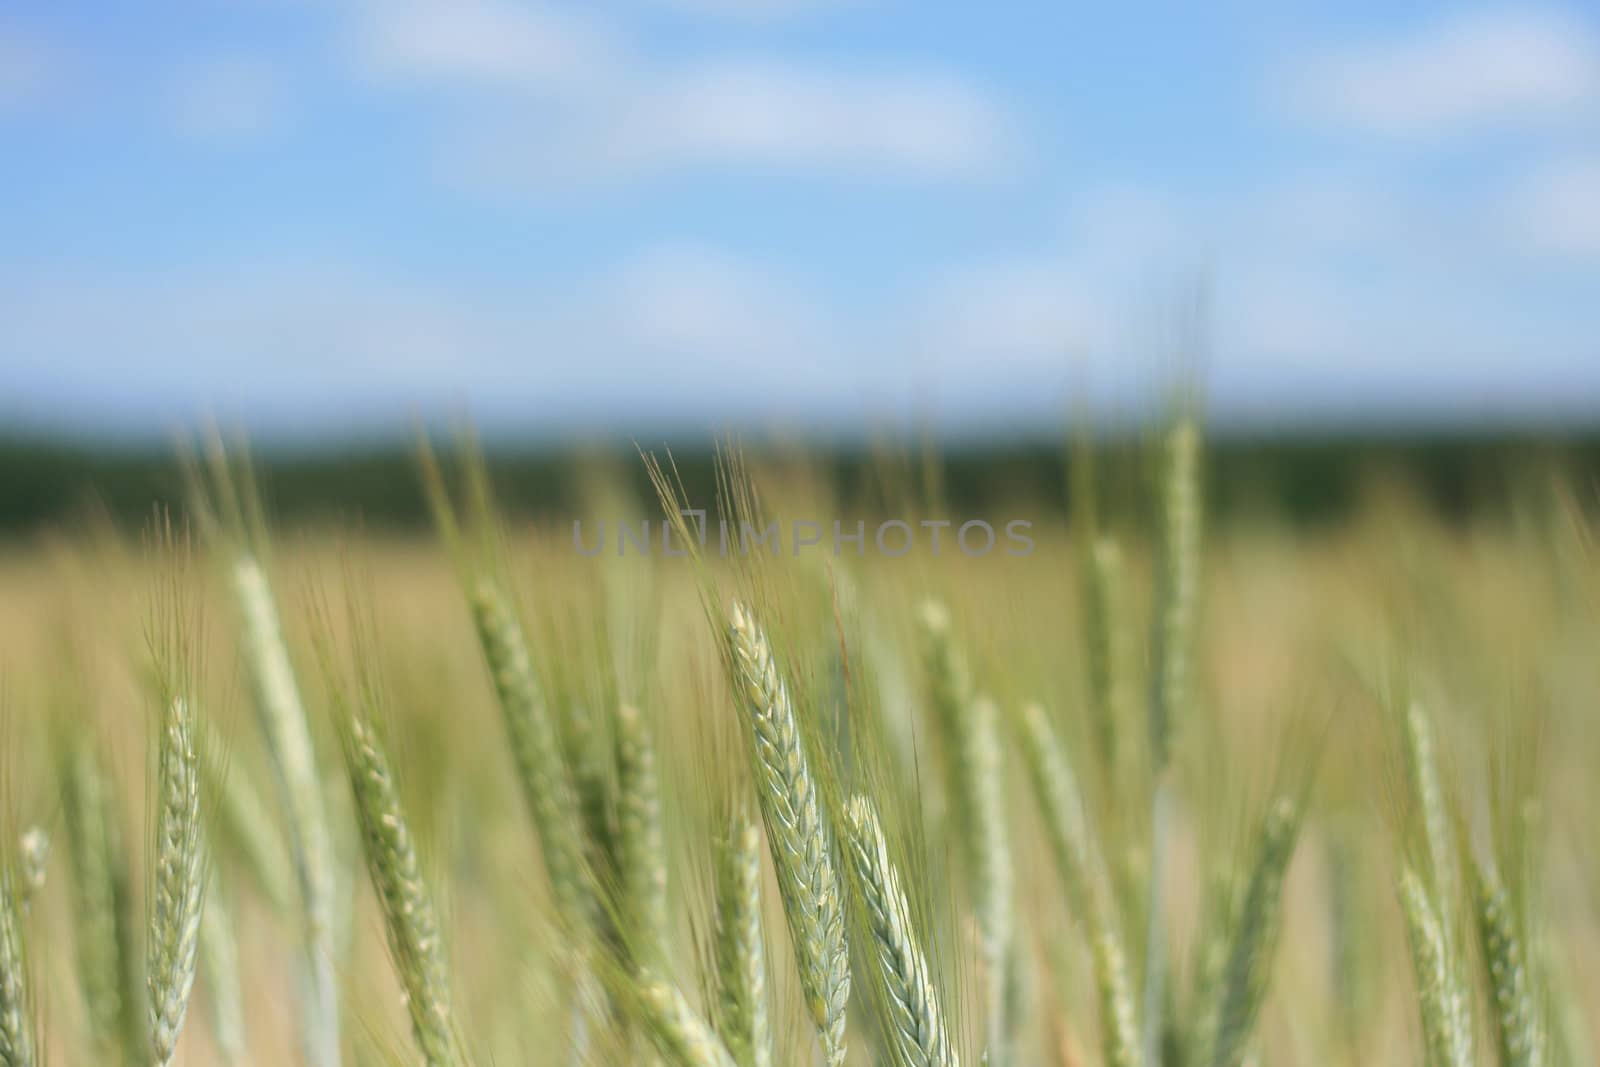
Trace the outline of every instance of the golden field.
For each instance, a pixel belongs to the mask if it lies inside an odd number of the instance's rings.
[[[160,689],[151,666],[175,626],[199,731],[206,906],[227,917],[238,955],[229,975],[202,953],[175,1063],[303,1062],[305,920],[275,755],[261,726],[259,680],[236,586],[240,555],[259,558],[269,576],[309,728],[330,838],[338,1047],[348,1063],[416,1062],[401,978],[372,885],[342,743],[352,712],[376,723],[439,932],[457,1055],[474,1063],[679,1062],[626,992],[645,956],[629,935],[578,930],[555,897],[545,860],[549,829],[528,805],[464,588],[489,575],[517,603],[543,699],[584,812],[571,813],[605,847],[627,802],[613,755],[619,706],[638,707],[660,776],[656,814],[668,912],[649,966],[711,1025],[717,1021],[717,846],[732,814],[759,810],[737,670],[719,652],[730,605],[742,600],[764,627],[793,703],[826,820],[837,826],[850,795],[875,800],[958,1062],[1089,1064],[1112,1060],[1089,919],[1064,887],[1024,748],[1024,708],[1038,704],[1071,762],[1108,897],[1141,1027],[1148,959],[1165,961],[1163,1063],[1426,1064],[1423,996],[1399,892],[1402,871],[1431,862],[1408,757],[1406,710],[1419,706],[1432,726],[1456,872],[1454,937],[1475,1063],[1509,1062],[1474,919],[1476,868],[1498,869],[1512,895],[1540,1059],[1514,1062],[1589,1065],[1600,1042],[1589,1007],[1600,1003],[1600,728],[1600,559],[1592,546],[1592,491],[1536,486],[1516,508],[1448,525],[1399,492],[1374,493],[1352,521],[1307,532],[1260,516],[1206,531],[1200,546],[1190,695],[1172,711],[1169,832],[1163,840],[1159,950],[1147,935],[1154,788],[1147,694],[1161,656],[1163,509],[1159,477],[1128,508],[1102,510],[1095,536],[1115,539],[1126,566],[1110,616],[1095,613],[1087,524],[1052,501],[1021,497],[992,523],[1027,517],[1035,546],[1026,556],[875,552],[818,548],[728,560],[579,554],[568,518],[491,520],[470,506],[456,554],[437,536],[322,529],[251,533],[179,520],[171,538],[84,526],[9,544],[0,556],[6,862],[20,870],[22,834],[40,826],[52,841],[40,883],[19,913],[33,1015],[50,1063],[142,1062],[120,1035],[99,1045],[86,990],[81,864],[62,770],[77,751],[98,754],[127,866],[129,952],[147,960],[158,817]],[[998,821],[980,830],[1006,842],[1004,981],[983,942],[963,792],[951,772],[963,739],[935,714],[926,604],[948,608],[948,641],[970,668],[970,696],[993,701]],[[772,854],[761,856],[771,1063],[823,1062]],[[909,486],[869,502],[835,500],[802,465],[730,469],[739,516],[942,516],[934,496]],[[1228,956],[1262,985],[1238,1054],[1191,1046],[1212,994],[1206,952],[1258,920],[1259,944]],[[851,971],[845,1063],[901,1062],[870,984],[871,934],[849,894]],[[1280,900],[1269,914],[1215,921],[1247,900],[1257,827],[1277,796],[1304,805]],[[598,860],[584,879],[604,927],[629,928],[634,890]],[[660,516],[659,506],[596,486],[588,519]],[[1094,692],[1095,627],[1113,627],[1112,696]],[[123,988],[139,1029],[149,989],[129,978]]]

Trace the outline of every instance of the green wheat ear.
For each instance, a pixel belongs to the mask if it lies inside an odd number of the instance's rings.
[[[1124,763],[1122,727],[1133,715],[1131,706],[1134,696],[1132,632],[1127,616],[1127,581],[1121,549],[1115,539],[1103,536],[1096,539],[1088,555],[1085,594],[1085,638],[1095,739],[1102,771],[1111,796],[1116,796]]]
[[[669,955],[668,873],[662,810],[661,786],[655,742],[648,724],[638,709],[626,704],[619,708],[616,723],[617,781],[618,785],[617,818],[619,864],[624,901],[623,916],[630,928],[624,940],[637,960],[648,965],[661,965]]]
[[[454,1067],[462,1061],[454,1037],[447,965],[434,907],[424,879],[414,841],[399,800],[389,765],[371,724],[362,712],[353,712],[342,726],[343,748],[369,875],[384,916],[386,933],[394,967],[403,989],[414,1038],[427,1067]]]
[[[580,932],[593,929],[597,909],[586,879],[577,792],[561,749],[558,731],[534,672],[525,634],[505,592],[496,582],[483,577],[471,592],[471,606],[478,637],[493,681],[524,801],[537,829],[543,860],[564,919]]]
[[[1088,821],[1076,777],[1067,754],[1042,707],[1033,703],[1022,709],[1020,745],[1068,903],[1088,930],[1101,1016],[1101,1037],[1105,1062],[1112,1067],[1136,1067],[1143,1062],[1136,1007],[1115,908],[1110,900],[1099,850]]]
[[[726,840],[718,848],[716,949],[717,993],[716,1027],[738,1067],[772,1067],[772,1040],[767,1003],[766,957],[762,924],[761,830],[747,814],[737,815]]]
[[[0,868],[0,1063],[7,1067],[34,1067],[38,1062],[32,1003],[22,937],[19,894],[14,876],[8,864]]]
[[[950,1043],[928,965],[912,922],[911,908],[891,859],[875,809],[864,795],[852,797],[845,811],[846,853],[853,875],[852,883],[869,939],[864,949],[872,961],[871,980],[875,1000],[884,1020],[894,1062],[902,1067],[958,1067],[959,1060]]]
[[[152,1058],[159,1067],[171,1064],[186,1015],[197,968],[206,879],[206,863],[201,820],[200,765],[196,724],[188,699],[179,695],[167,701],[160,727],[158,757],[156,830],[151,912],[148,930],[148,986]]]
[[[1281,901],[1286,874],[1297,844],[1303,812],[1300,801],[1282,797],[1271,805],[1257,835],[1248,874],[1226,939],[1227,948],[1216,991],[1199,991],[1212,1000],[1213,1025],[1208,1026],[1209,1048],[1203,1050],[1201,1062],[1216,1067],[1239,1067],[1245,1060],[1254,1025],[1267,992],[1281,919]]]
[[[944,742],[945,761],[963,849],[970,863],[969,881],[986,975],[986,1012],[991,1048],[1001,1057],[1007,1041],[1004,995],[1012,955],[1014,874],[1004,792],[1004,755],[999,736],[998,711],[992,701],[975,693],[969,670],[954,640],[948,611],[941,604],[925,603],[920,612],[931,701]]]
[[[302,994],[306,1014],[304,1038],[308,1055],[318,1067],[337,1067],[339,1060],[338,986],[335,971],[335,859],[314,744],[270,583],[259,560],[247,550],[241,550],[233,563],[233,587],[243,624],[245,657],[252,680],[256,708],[276,773],[282,807],[285,812],[304,932],[305,955]]]
[[[1471,1067],[1475,1062],[1472,1044],[1472,1027],[1466,994],[1461,985],[1459,972],[1449,953],[1445,935],[1423,879],[1408,865],[1402,872],[1399,889],[1412,961],[1427,1058],[1428,1067]]]
[[[1451,841],[1450,819],[1440,775],[1431,719],[1420,703],[1411,702],[1404,711],[1404,751],[1406,770],[1417,814],[1420,818],[1427,861],[1426,878],[1447,948],[1451,948],[1455,927],[1453,919],[1457,884],[1457,868]]]
[[[204,467],[186,456],[185,473],[191,511],[224,560],[241,633],[242,650],[256,714],[274,768],[292,862],[303,951],[295,981],[300,1003],[301,1044],[309,1067],[339,1067],[341,1060],[337,946],[338,870],[316,751],[266,565],[270,546],[264,512],[244,442],[237,443],[238,458],[232,459],[215,429],[206,438]]]
[[[841,888],[835,868],[833,839],[822,810],[817,782],[812,774],[793,705],[765,636],[745,607],[735,603],[731,612],[731,645],[737,696],[744,706],[752,740],[757,793],[809,1012],[821,1037],[826,1061],[833,1067],[844,1063],[846,1015],[850,986],[849,962]]]
[[[1474,903],[1480,946],[1487,977],[1494,1034],[1503,1067],[1541,1067],[1545,1062],[1544,1035],[1541,1028],[1542,1014],[1535,997],[1534,982],[1528,963],[1524,937],[1512,909],[1510,895],[1492,864],[1473,864]]]
[[[143,1007],[134,991],[139,987],[138,919],[135,915],[128,858],[110,782],[98,751],[91,743],[76,743],[62,756],[63,808],[66,842],[73,876],[70,880],[77,975],[91,1047],[103,1063],[142,1064],[148,1056]]]
[[[1422,851],[1425,864],[1420,872],[1407,863],[1398,888],[1405,917],[1429,1067],[1464,1067],[1475,1062],[1472,1013],[1455,919],[1459,881],[1450,817],[1440,774],[1432,721],[1422,704],[1412,700],[1404,707],[1402,740],[1406,783],[1410,793],[1413,819],[1420,825]]]
[[[1160,553],[1154,642],[1155,654],[1150,725],[1153,765],[1159,770],[1168,764],[1173,747],[1173,739],[1192,698],[1193,653],[1199,595],[1202,510],[1200,475],[1200,429],[1193,416],[1185,412],[1173,424],[1167,433],[1161,487]]]
[[[633,982],[632,1000],[646,1031],[661,1054],[677,1067],[739,1067],[709,1025],[701,1018],[676,985],[647,969],[638,973]]]
[[[1150,764],[1154,780],[1150,825],[1143,1006],[1143,1059],[1158,1064],[1168,1023],[1164,1016],[1171,997],[1166,985],[1167,964],[1165,882],[1170,842],[1174,786],[1170,770],[1176,735],[1192,708],[1192,679],[1200,584],[1203,507],[1200,471],[1201,433],[1194,412],[1181,409],[1166,432],[1160,488],[1160,523],[1152,643],[1153,658],[1148,716]]]

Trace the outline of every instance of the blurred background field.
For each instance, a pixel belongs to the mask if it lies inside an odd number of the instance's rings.
[[[1219,855],[1234,856],[1263,800],[1299,776],[1316,777],[1304,834],[1290,870],[1280,948],[1259,1030],[1260,1063],[1422,1063],[1416,999],[1395,892],[1408,815],[1396,710],[1378,678],[1404,678],[1435,714],[1444,774],[1463,821],[1462,848],[1481,848],[1509,796],[1527,804],[1526,843],[1537,858],[1538,955],[1553,977],[1549,1034],[1580,1064],[1597,1037],[1585,1006],[1600,996],[1600,881],[1594,830],[1600,571],[1592,543],[1593,490],[1579,449],[1509,449],[1458,467],[1386,467],[1334,452],[1349,487],[1340,507],[1297,511],[1284,491],[1230,488],[1228,444],[1208,457],[1219,511],[1206,535],[1196,700],[1179,733],[1180,814],[1167,879],[1176,976],[1196,966],[1203,897]],[[1083,921],[1062,900],[1014,745],[1021,706],[1040,700],[1064,733],[1112,862],[1141,863],[1140,771],[1107,772],[1089,680],[1064,449],[1041,446],[1019,459],[941,462],[912,444],[883,452],[834,488],[835,464],[794,451],[752,452],[751,467],[773,515],[1030,517],[1038,547],[1029,557],[831,555],[825,548],[765,564],[774,625],[796,642],[796,683],[810,708],[848,736],[855,715],[885,726],[901,761],[878,780],[924,837],[918,888],[970,1055],[984,1032],[958,856],[950,851],[952,802],[941,775],[914,619],[927,597],[948,603],[980,689],[997,699],[1007,726],[1006,810],[1016,842],[1019,953],[1028,992],[1018,1038],[1024,1062],[1098,1062],[1094,980],[1079,937]],[[271,565],[340,837],[341,897],[355,903],[351,945],[339,968],[348,1042],[358,1059],[407,1044],[372,897],[363,891],[346,789],[339,783],[330,677],[317,668],[310,635],[327,602],[352,596],[371,610],[372,628],[354,650],[380,677],[385,734],[443,918],[461,1020],[480,1058],[541,1063],[569,1025],[554,911],[466,608],[448,558],[404,491],[369,529],[353,518],[362,488],[339,489],[267,463],[266,498],[296,500],[273,546]],[[705,981],[694,946],[705,936],[717,782],[739,781],[736,717],[685,560],[577,556],[570,519],[659,514],[625,460],[590,459],[519,488],[516,463],[490,464],[508,507],[504,557],[553,706],[566,718],[632,690],[654,724],[664,776],[673,907],[671,971],[688,991]],[[138,870],[152,716],[143,634],[171,555],[151,547],[136,509],[88,510],[11,537],[3,557],[7,801],[11,827],[42,824],[59,844],[47,885],[70,885],[55,760],[31,757],[62,744],[49,722],[104,738],[124,804],[116,810]],[[295,913],[241,850],[232,816],[219,814],[216,881],[238,928],[251,1049],[256,1063],[293,1059]],[[189,578],[204,609],[201,707],[227,758],[229,784],[273,805],[272,773],[254,718],[223,554],[200,548]],[[1149,442],[1102,454],[1099,521],[1129,552],[1135,695],[1118,725],[1125,751],[1144,747],[1153,487]],[[49,1043],[64,1063],[84,1054],[70,896],[51,890],[29,924]],[[180,1062],[216,1063],[203,969]],[[773,1000],[795,1062],[805,1062],[807,1024],[777,963]],[[767,932],[782,960],[783,922],[770,894]],[[838,642],[848,638],[855,682],[839,682]],[[689,456],[684,481],[716,496]],[[413,462],[394,454],[395,478],[417,478]],[[748,588],[722,563],[724,592]],[[283,860],[282,828],[270,831],[270,852]]]

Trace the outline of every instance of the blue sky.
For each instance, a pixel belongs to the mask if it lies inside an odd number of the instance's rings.
[[[1075,400],[1136,404],[1182,368],[1196,366],[1220,418],[1593,417],[1600,410],[1600,18],[1582,7],[1395,4],[912,4],[843,0],[655,0],[595,5],[459,0],[64,5],[26,1],[0,13],[0,415],[73,427],[155,433],[208,412],[285,436],[385,426],[414,413],[467,412],[490,426],[532,431],[771,420],[833,424],[912,416],[1001,428],[1046,420]],[[1203,290],[1203,325],[1184,312]]]

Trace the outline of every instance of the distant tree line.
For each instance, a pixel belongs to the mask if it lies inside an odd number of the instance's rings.
[[[1207,501],[1214,521],[1264,516],[1298,526],[1336,523],[1352,516],[1371,492],[1398,491],[1453,522],[1547,498],[1554,485],[1569,484],[1586,507],[1600,496],[1600,432],[1523,433],[1497,432],[1223,436],[1207,442]],[[941,448],[935,461],[920,444],[788,446],[745,442],[750,462],[800,463],[831,487],[841,507],[862,514],[887,514],[911,505],[982,514],[1024,501],[1038,509],[1070,511],[1064,464],[1067,445],[1060,440],[954,443]],[[165,446],[109,447],[40,438],[0,438],[0,533],[12,536],[101,516],[123,526],[138,526],[159,506],[181,508],[184,482],[176,452]],[[409,442],[398,441],[355,447],[258,451],[255,460],[275,520],[291,525],[359,520],[370,529],[422,527],[428,521]],[[557,519],[582,513],[597,471],[608,471],[639,506],[655,506],[642,465],[632,443],[607,447],[491,447],[485,457],[497,495],[510,512]],[[1149,467],[1144,440],[1130,436],[1097,444],[1108,511],[1137,507]],[[691,500],[714,501],[715,453],[710,441],[673,445],[672,457]]]

